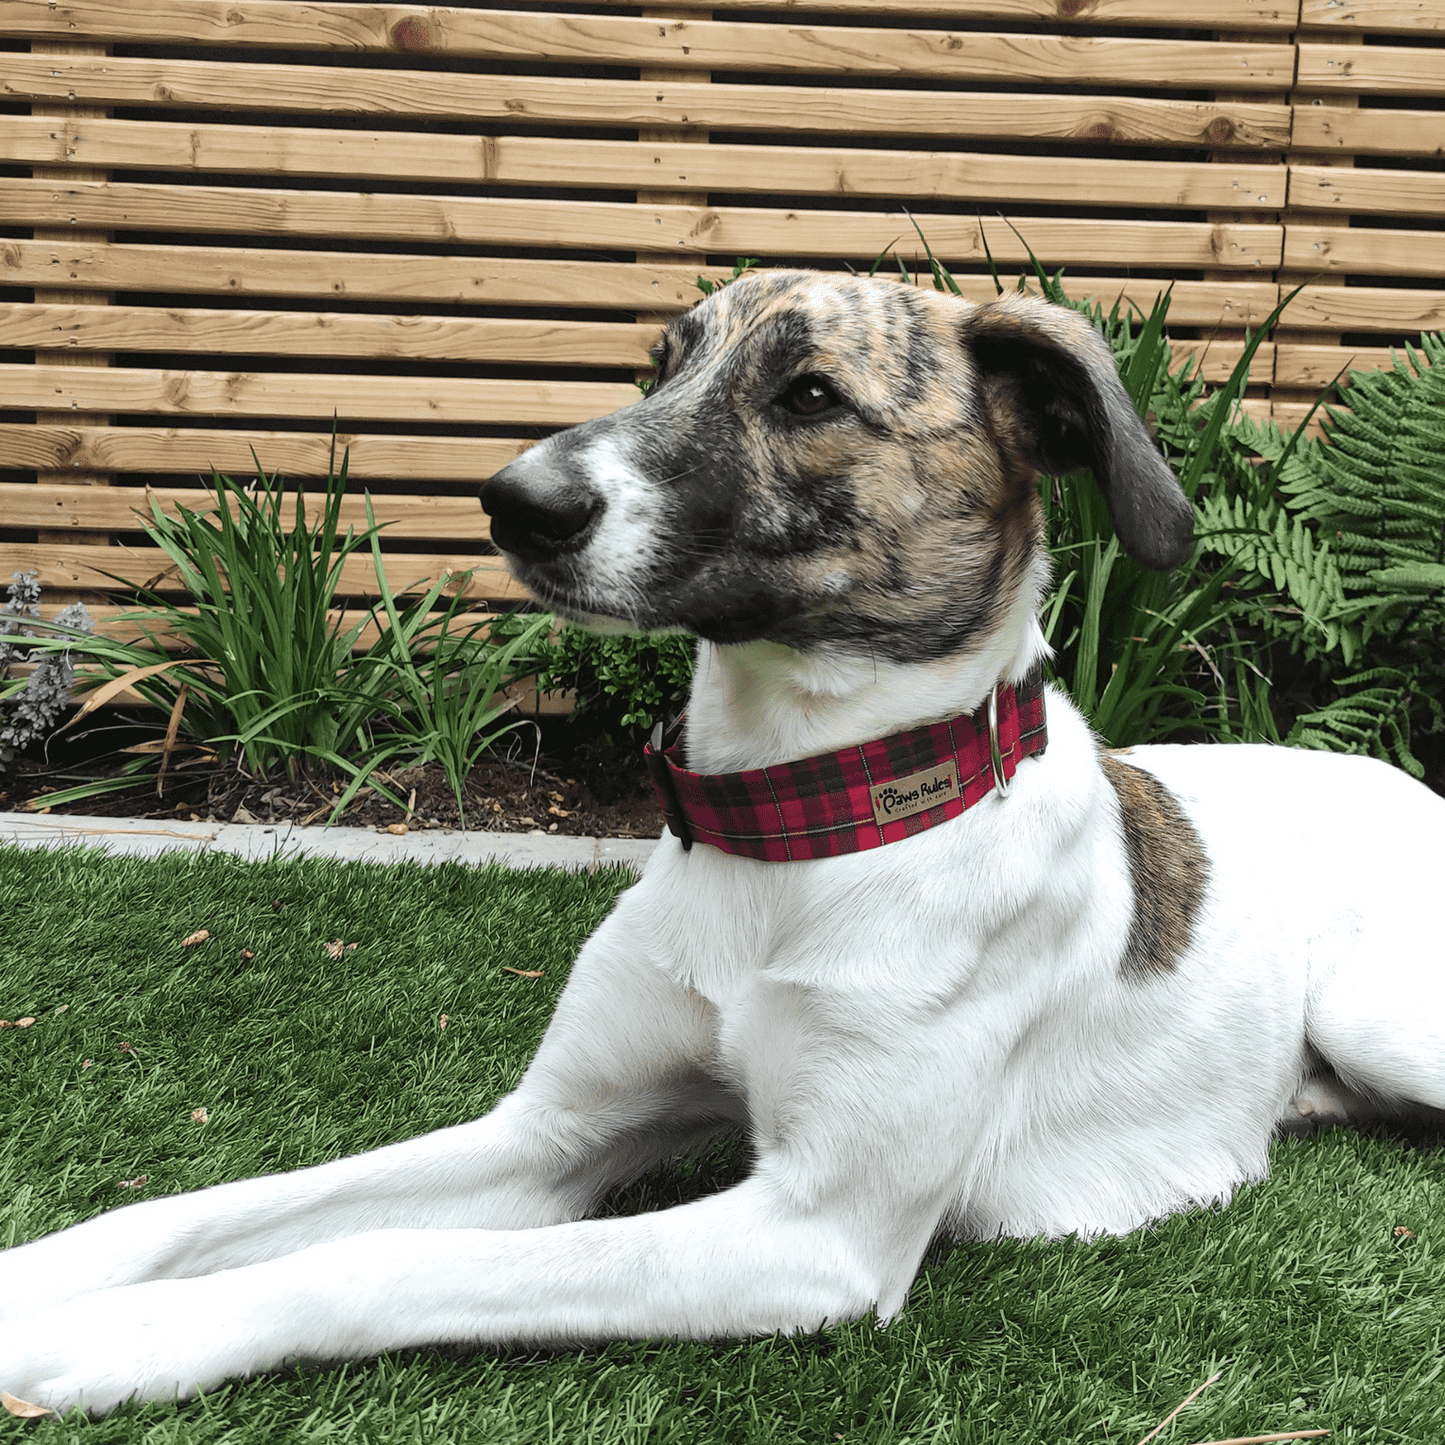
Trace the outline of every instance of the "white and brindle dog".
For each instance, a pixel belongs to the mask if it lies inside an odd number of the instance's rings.
[[[1270,1139],[1282,1125],[1445,1108],[1445,963],[1437,904],[1445,863],[1445,802],[1383,763],[1267,747],[1156,746],[1105,754],[1065,696],[1047,693],[1047,745],[959,815],[838,856],[772,863],[669,836],[582,951],[523,1083],[483,1118],[358,1157],[121,1208],[5,1254],[0,1264],[0,1388],[54,1408],[185,1394],[297,1358],[347,1358],[425,1342],[571,1342],[647,1336],[713,1337],[799,1330],[901,1309],[930,1238],[1121,1234],[1176,1211],[1219,1202],[1266,1173]],[[545,605],[599,630],[687,631],[703,638],[687,728],[690,768],[717,775],[811,759],[943,720],[971,718],[1045,656],[1037,612],[1049,574],[1035,476],[1092,467],[1125,550],[1149,567],[1175,566],[1188,552],[1192,513],[1124,393],[1105,345],[1076,314],[1016,295],[978,306],[888,281],[777,271],[729,285],[666,328],[650,397],[543,442],[484,485],[481,497],[515,572]],[[755,1160],[745,1181],[712,1197],[637,1217],[588,1219],[600,1195],[660,1157],[738,1123],[750,1131]]]

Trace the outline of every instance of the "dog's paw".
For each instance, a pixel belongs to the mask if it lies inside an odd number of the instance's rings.
[[[77,1297],[164,1277],[205,1272],[188,1266],[185,1240],[196,1235],[187,1202],[205,1195],[173,1197],[125,1205],[58,1232],[0,1252],[0,1325],[22,1319]]]
[[[93,1414],[105,1414],[126,1400],[182,1399],[247,1371],[249,1363],[226,1343],[234,1340],[235,1321],[212,1313],[205,1298],[206,1281],[165,1280],[90,1293],[0,1326],[0,1390],[18,1402],[44,1407],[62,1414],[78,1406]]]
[[[103,1275],[86,1280],[84,1260],[66,1261],[59,1257],[47,1238],[0,1251],[0,1328],[50,1308],[75,1295],[99,1288],[108,1282]],[[4,1371],[5,1356],[0,1354],[0,1372]]]
[[[53,1235],[0,1252],[0,1328],[49,1310],[71,1298],[115,1286],[120,1269],[119,1248],[107,1257],[94,1245],[105,1242],[76,1230]],[[5,1356],[0,1355],[0,1371],[5,1363]]]
[[[1307,1134],[1337,1126],[1350,1125],[1357,1127],[1377,1121],[1382,1117],[1382,1111],[1378,1105],[1348,1088],[1333,1076],[1317,1076],[1306,1081],[1296,1093],[1283,1119],[1279,1121],[1279,1132],[1288,1135]]]

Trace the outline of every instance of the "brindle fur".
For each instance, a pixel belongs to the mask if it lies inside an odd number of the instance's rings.
[[[1120,966],[1125,974],[1142,977],[1172,968],[1190,944],[1209,878],[1209,860],[1198,834],[1168,788],[1152,774],[1122,762],[1116,755],[1100,750],[1100,763],[1117,798],[1132,887],[1133,915]]]

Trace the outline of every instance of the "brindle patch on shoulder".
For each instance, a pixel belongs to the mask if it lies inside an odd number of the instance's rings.
[[[1133,916],[1122,960],[1123,973],[1137,977],[1172,968],[1189,945],[1209,876],[1210,863],[1197,832],[1169,790],[1153,774],[1123,762],[1113,753],[1100,749],[1100,759],[1105,775],[1117,796],[1132,885]]]

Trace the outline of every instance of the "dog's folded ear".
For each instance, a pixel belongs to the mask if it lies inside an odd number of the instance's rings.
[[[1105,496],[1116,533],[1125,552],[1145,566],[1160,571],[1176,566],[1188,555],[1193,529],[1193,509],[1128,398],[1106,343],[1086,318],[1064,307],[1023,295],[1007,295],[972,309],[963,323],[963,341],[975,357],[986,407],[1001,448],[1019,462],[1041,473],[1066,473],[1090,467]]]

